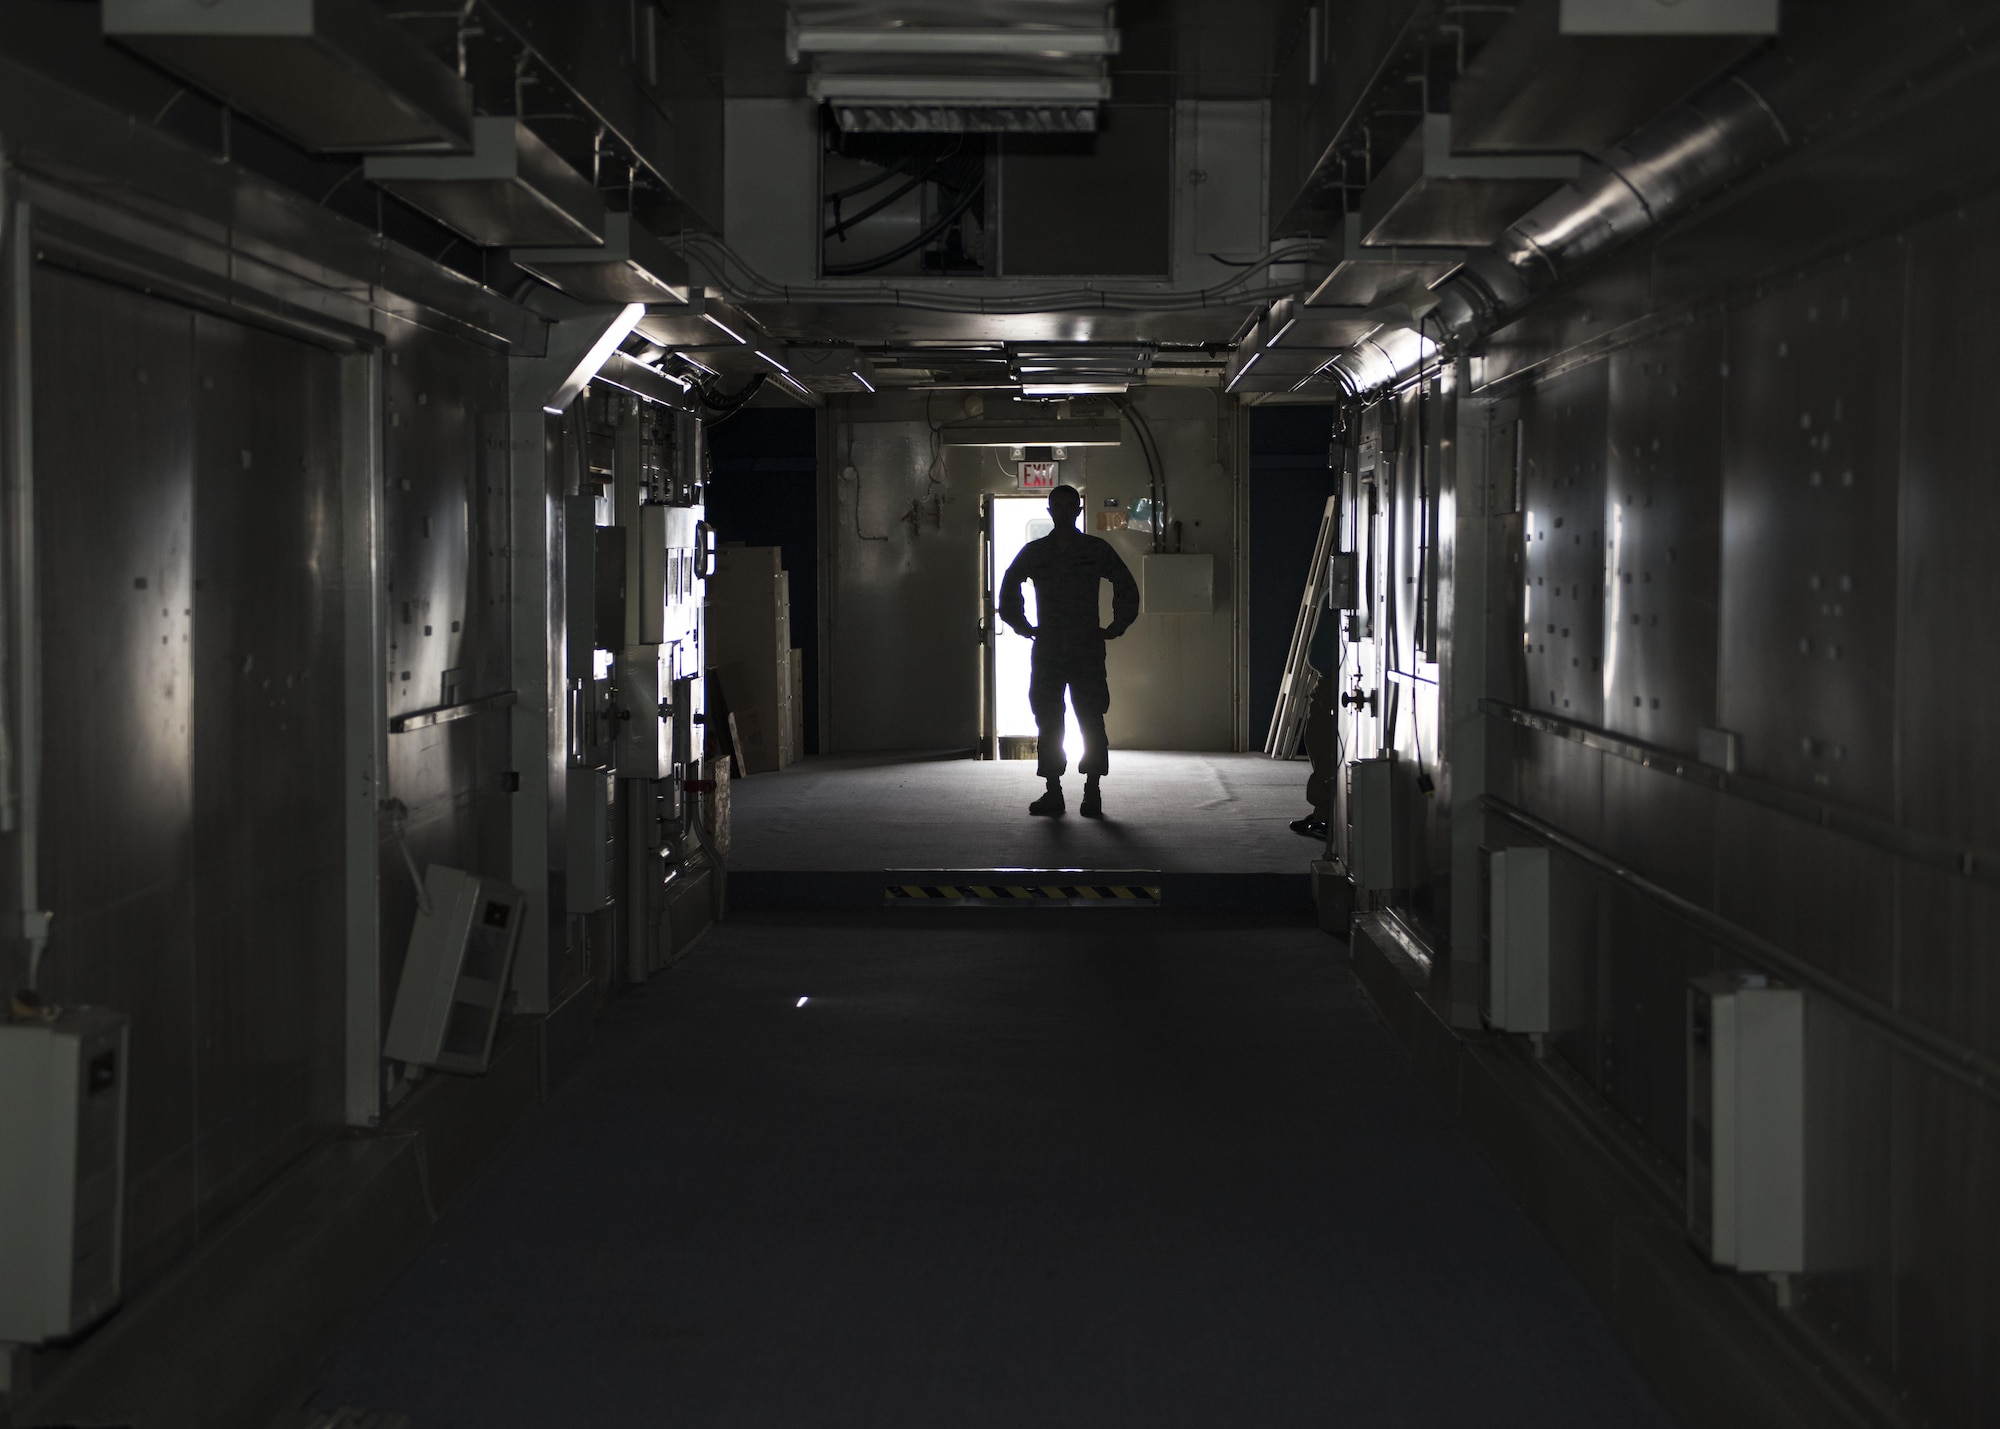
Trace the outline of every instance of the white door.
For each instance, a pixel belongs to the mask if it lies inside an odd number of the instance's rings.
[[[992,650],[994,734],[999,742],[1035,737],[1038,731],[1028,696],[1032,643],[997,617],[1001,578],[1025,544],[1049,533],[1052,528],[1045,495],[992,496],[988,626],[994,633]],[[1083,740],[1072,709],[1066,715],[1064,747],[1072,762],[1081,755]],[[1031,624],[1037,621],[1033,583],[1025,587],[1026,610]]]

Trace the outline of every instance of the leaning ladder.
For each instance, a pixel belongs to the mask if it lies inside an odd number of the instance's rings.
[[[1309,568],[1282,681],[1264,751],[1271,758],[1294,757],[1302,738],[1316,672],[1309,662],[1309,652],[1328,599],[1328,583],[1339,527],[1339,498],[1336,493],[1327,500],[1312,561]]]

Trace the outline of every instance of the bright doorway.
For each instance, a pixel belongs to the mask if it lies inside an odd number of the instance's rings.
[[[986,627],[994,634],[988,644],[987,701],[988,755],[1000,757],[1032,757],[1038,730],[1028,696],[1033,642],[1002,622],[997,612],[1001,578],[1026,543],[1051,533],[1046,493],[989,496],[986,562]],[[1072,766],[1082,753],[1082,736],[1073,708],[1066,710],[1064,751]],[[1035,588],[1031,582],[1023,589],[1030,624],[1038,621]]]

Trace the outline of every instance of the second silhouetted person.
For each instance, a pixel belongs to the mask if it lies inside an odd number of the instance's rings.
[[[1140,594],[1130,571],[1109,543],[1077,529],[1083,502],[1076,488],[1063,484],[1051,490],[1048,507],[1053,524],[1051,533],[1024,546],[1004,575],[999,590],[999,613],[1017,632],[1034,640],[1029,697],[1038,727],[1038,773],[1046,780],[1046,792],[1029,807],[1032,815],[1062,814],[1065,806],[1060,781],[1067,764],[1063,743],[1065,690],[1085,744],[1077,767],[1087,778],[1081,813],[1088,817],[1102,816],[1099,778],[1108,771],[1108,745],[1104,717],[1109,705],[1104,642],[1122,635],[1139,615]],[[1099,626],[1100,581],[1112,585],[1112,620],[1108,626]],[[1028,625],[1022,587],[1028,579],[1036,584],[1037,624]]]

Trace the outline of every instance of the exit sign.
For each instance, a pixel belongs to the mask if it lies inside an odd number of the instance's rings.
[[[1059,463],[1055,461],[1023,461],[1020,466],[1020,488],[1024,490],[1052,490],[1058,483]]]

